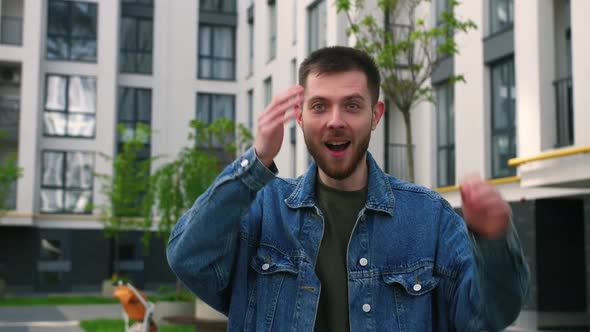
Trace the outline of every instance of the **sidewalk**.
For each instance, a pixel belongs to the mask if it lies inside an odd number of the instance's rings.
[[[109,304],[105,305],[78,305],[56,306],[39,306],[17,307],[0,307],[0,332],[46,332],[84,332],[77,326],[80,320],[100,318],[118,319],[122,319],[122,307],[118,304]]]

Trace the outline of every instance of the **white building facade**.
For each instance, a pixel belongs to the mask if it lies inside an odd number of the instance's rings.
[[[86,208],[88,202],[101,205],[100,184],[91,173],[111,173],[110,164],[98,156],[98,152],[114,155],[119,144],[115,126],[123,123],[131,134],[138,122],[150,125],[154,133],[144,152],[148,155],[173,155],[188,143],[189,121],[196,118],[208,121],[221,117],[230,117],[256,131],[256,120],[273,96],[297,82],[299,65],[311,51],[324,46],[352,44],[345,32],[348,23],[344,14],[338,14],[333,0],[220,0],[216,1],[114,0],[0,0],[0,128],[7,128],[10,136],[0,147],[0,159],[15,151],[25,175],[17,181],[12,211],[0,219],[0,242],[9,237],[0,247],[29,246],[26,263],[15,270],[7,266],[16,263],[8,258],[0,260],[10,286],[68,290],[92,286],[97,281],[79,272],[86,264],[78,252],[81,238],[96,244],[102,267],[93,269],[100,278],[108,277],[113,249],[125,254],[129,273],[149,284],[170,281],[171,275],[159,278],[157,271],[166,263],[161,252],[144,259],[134,237],[116,248],[103,240],[98,216]],[[454,9],[457,16],[474,21],[479,28],[454,35],[460,53],[446,60],[430,80],[435,90],[435,102],[422,104],[412,111],[416,183],[438,190],[453,206],[460,208],[459,182],[468,175],[477,174],[494,183],[511,205],[533,276],[533,290],[529,309],[587,311],[590,289],[590,132],[584,127],[590,120],[590,69],[590,46],[583,37],[590,31],[590,21],[583,19],[590,7],[587,0],[469,0]],[[371,139],[370,152],[386,171],[401,178],[407,177],[405,132],[401,115],[386,102],[387,112]],[[301,132],[294,122],[286,125],[282,149],[275,161],[282,177],[301,176],[310,161]],[[419,11],[429,23],[436,24],[436,16],[447,7],[447,0],[427,2]],[[557,280],[580,286],[567,295],[552,290]],[[447,84],[452,73],[465,75],[466,83]],[[61,249],[61,255],[48,257],[47,242]],[[17,280],[17,272],[31,277]],[[571,274],[555,273],[570,268]]]

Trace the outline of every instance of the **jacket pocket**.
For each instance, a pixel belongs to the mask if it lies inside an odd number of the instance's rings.
[[[284,330],[289,323],[293,313],[296,296],[298,269],[298,262],[294,261],[291,257],[279,251],[272,247],[261,244],[250,261],[251,272],[248,274],[252,277],[252,281],[255,285],[251,287],[254,291],[249,294],[249,302],[244,331],[267,331]]]
[[[295,275],[299,273],[296,265],[292,258],[269,246],[261,245],[258,249],[256,253],[252,258],[250,264],[251,268],[261,275],[270,275],[283,272]]]
[[[433,330],[432,324],[434,320],[433,311],[433,304],[436,304],[436,300],[437,292],[436,288],[439,282],[439,278],[433,275],[433,267],[432,263],[421,263],[417,266],[408,268],[390,270],[382,274],[382,279],[384,283],[384,288],[383,293],[389,295],[384,306],[387,310],[383,313],[385,316],[379,318],[383,321],[389,322],[390,325],[397,326],[398,331],[428,331]]]
[[[436,288],[439,279],[433,275],[433,266],[430,262],[429,264],[420,266],[420,267],[399,273],[387,273],[383,275],[383,279],[386,284],[392,286],[399,285],[408,295],[415,296],[420,296],[429,292]]]

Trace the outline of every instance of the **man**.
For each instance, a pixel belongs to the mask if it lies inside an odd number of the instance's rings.
[[[314,52],[300,65],[300,84],[275,97],[260,118],[254,146],[224,170],[211,186],[179,221],[172,232],[168,249],[168,260],[173,270],[195,294],[210,305],[228,316],[228,330],[233,331],[474,331],[501,329],[515,319],[526,297],[529,274],[518,239],[510,220],[510,208],[494,188],[475,178],[463,184],[461,190],[466,224],[438,194],[417,185],[402,182],[381,171],[367,150],[371,132],[378,124],[384,111],[384,104],[378,101],[380,77],[373,60],[363,52],[345,47],[329,47]],[[295,118],[302,129],[308,149],[315,161],[304,176],[294,179],[275,178],[277,170],[273,162],[282,145],[284,124]]]

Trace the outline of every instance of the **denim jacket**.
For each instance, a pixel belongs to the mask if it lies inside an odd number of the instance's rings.
[[[359,213],[348,244],[347,257],[349,316],[350,331],[496,331],[506,326],[517,317],[528,291],[529,273],[519,241],[512,225],[504,238],[494,241],[479,239],[469,233],[464,222],[440,195],[423,187],[403,182],[383,172],[368,153],[368,192],[365,206]],[[223,171],[209,188],[181,218],[172,231],[167,252],[169,264],[178,277],[203,301],[228,316],[228,331],[313,331],[321,288],[321,284],[315,272],[315,264],[323,234],[323,215],[316,205],[315,190],[317,167],[313,162],[305,175],[296,179],[284,179],[275,176],[277,167],[265,168],[251,148]]]

